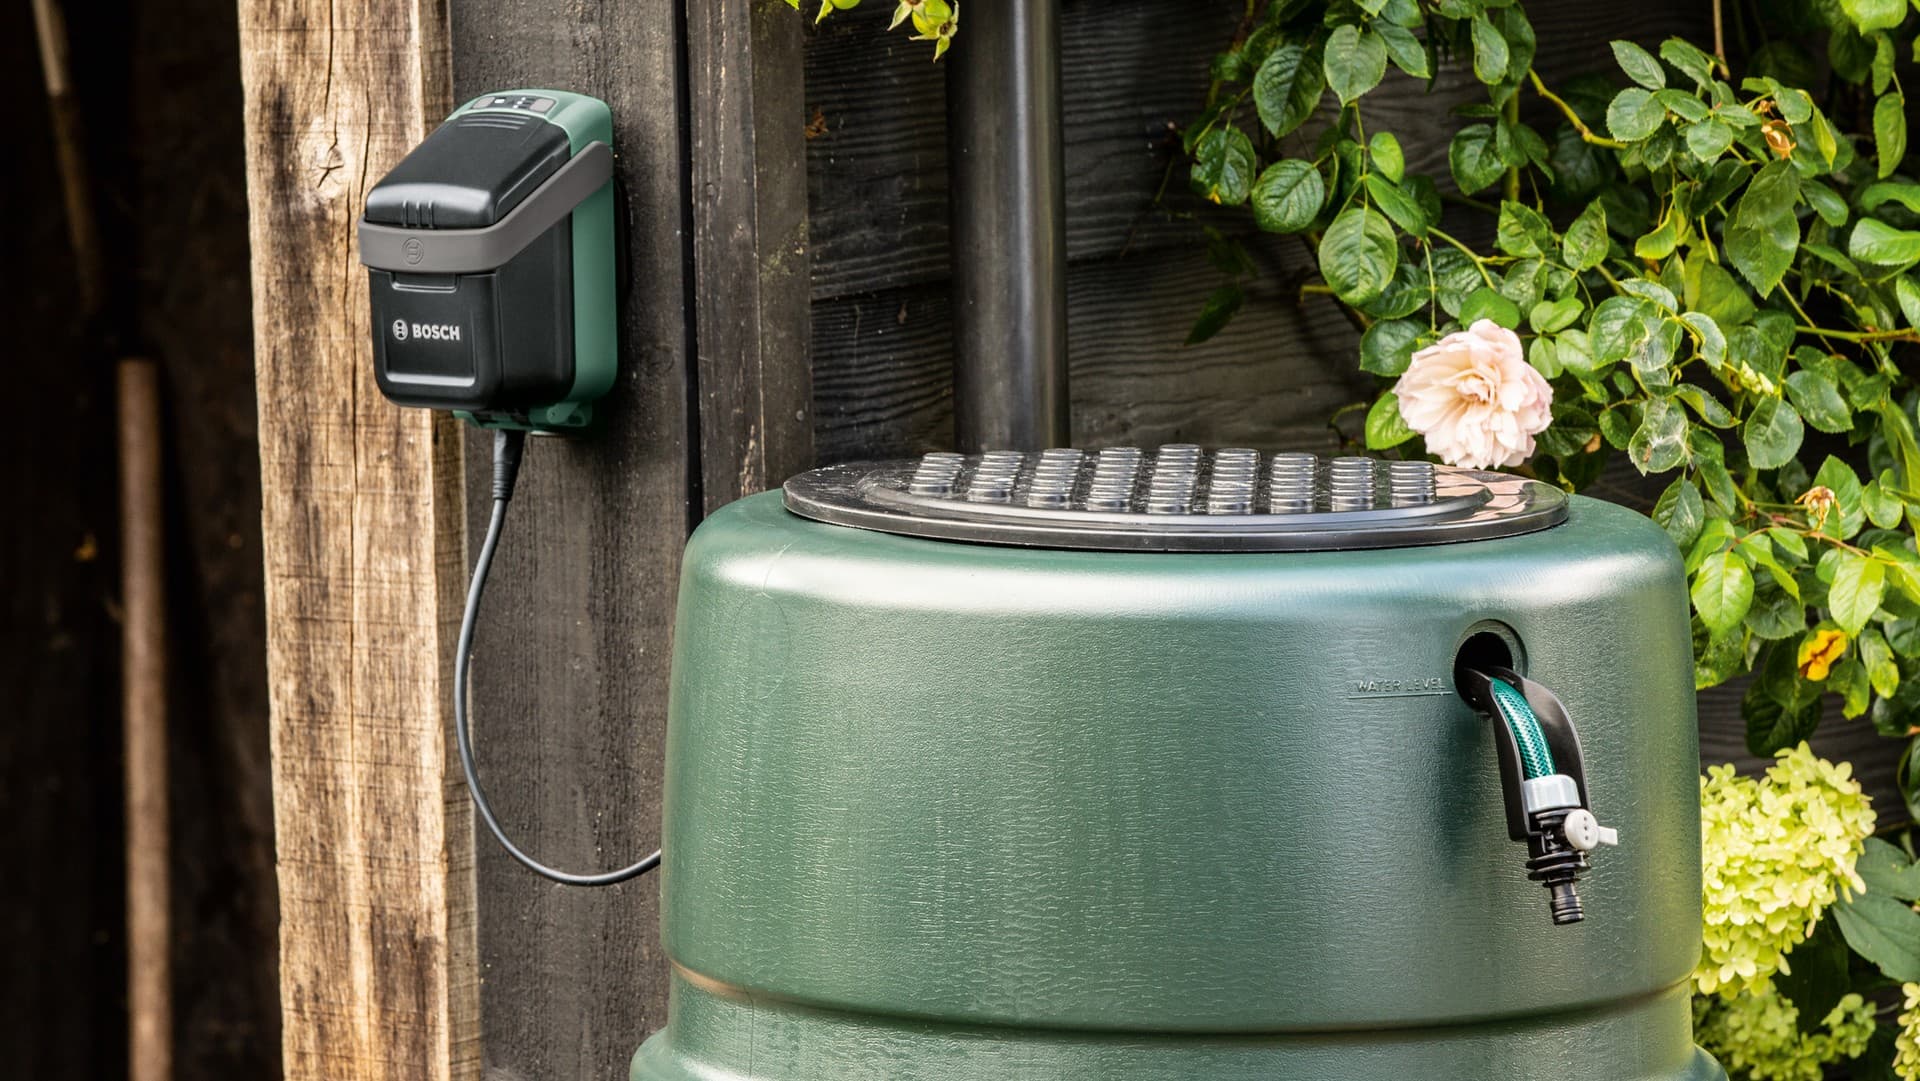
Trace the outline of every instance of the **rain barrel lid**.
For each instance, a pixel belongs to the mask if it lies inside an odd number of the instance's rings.
[[[1150,452],[1128,446],[1099,450],[991,451],[975,457],[943,452],[912,460],[837,465],[805,472],[784,484],[785,505],[793,513],[822,522],[918,537],[999,545],[1127,551],[1246,552],[1385,548],[1499,538],[1547,529],[1566,520],[1567,494],[1554,486],[1517,476],[1415,462],[1222,448],[1211,453],[1191,444],[1169,444]]]

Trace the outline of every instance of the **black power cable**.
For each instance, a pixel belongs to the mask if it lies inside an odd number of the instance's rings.
[[[523,454],[525,432],[500,430],[495,432],[491,517],[468,591],[455,659],[453,697],[456,744],[471,800],[483,823],[503,848],[524,867],[545,878],[566,885],[591,887],[615,885],[656,869],[662,860],[658,850],[628,867],[596,874],[577,874],[558,870],[537,861],[508,838],[482,791],[472,748],[467,709],[470,660],[483,591],[502,531]]]

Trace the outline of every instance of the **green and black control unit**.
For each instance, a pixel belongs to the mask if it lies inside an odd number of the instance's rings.
[[[459,108],[370,191],[360,226],[361,261],[368,267],[376,379],[383,394],[400,404],[452,410],[485,427],[559,432],[581,429],[591,421],[593,402],[612,388],[617,362],[615,215],[611,114],[599,99],[561,91],[530,89],[488,93]]]

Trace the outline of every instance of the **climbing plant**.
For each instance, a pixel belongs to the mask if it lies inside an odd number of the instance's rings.
[[[1213,60],[1205,108],[1182,132],[1194,191],[1219,205],[1244,208],[1261,231],[1298,236],[1319,269],[1301,302],[1337,304],[1360,330],[1357,365],[1380,380],[1356,434],[1373,450],[1519,468],[1573,490],[1591,484],[1616,455],[1666,482],[1652,513],[1682,551],[1691,587],[1697,686],[1753,674],[1743,705],[1751,751],[1780,758],[1762,779],[1716,769],[1705,781],[1708,948],[1696,977],[1698,1029],[1738,1076],[1814,1079],[1828,1061],[1859,1058],[1863,1075],[1920,1077],[1914,1027],[1920,1016],[1920,877],[1906,836],[1870,837],[1876,818],[1849,772],[1806,751],[1826,700],[1908,746],[1900,772],[1910,811],[1920,807],[1920,549],[1920,455],[1915,409],[1920,400],[1920,184],[1909,171],[1902,60],[1919,54],[1908,0],[1742,0],[1712,14],[1725,43],[1612,41],[1609,71],[1560,81],[1535,70],[1536,34],[1521,3],[1499,0],[1250,0],[1236,36]],[[1369,107],[1381,86],[1435,80],[1444,70],[1470,74],[1482,91],[1451,110],[1444,172],[1428,176],[1409,166],[1408,142]],[[1219,335],[1243,306],[1257,264],[1225,233],[1213,234],[1213,253],[1226,278],[1204,305],[1190,340]]]
[[[911,40],[933,42],[933,55],[936,60],[945,54],[958,30],[960,0],[897,0],[889,29],[911,28],[914,32]],[[836,11],[852,9],[860,4],[861,0],[819,0],[815,23],[823,21]],[[785,0],[791,8],[800,9],[802,0]]]

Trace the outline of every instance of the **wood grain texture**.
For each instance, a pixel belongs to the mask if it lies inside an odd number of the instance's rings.
[[[623,305],[619,380],[597,411],[602,426],[584,439],[531,441],[478,632],[472,700],[479,763],[495,807],[518,841],[540,859],[571,871],[621,866],[657,848],[669,644],[681,549],[697,509],[690,501],[698,464],[691,442],[690,233],[679,37],[674,0],[532,4],[520,0],[454,0],[454,84],[460,100],[502,87],[555,86],[599,96],[612,107],[619,178],[631,221],[627,266],[633,286]],[[657,880],[650,876],[610,889],[563,888],[534,877],[482,836],[478,854],[486,1075],[506,1081],[624,1077],[626,1062],[643,1036],[664,1023],[667,965],[658,940]],[[471,440],[468,476],[471,514],[484,514],[488,467],[483,440]]]
[[[447,773],[448,672],[462,592],[462,497],[458,431],[446,416],[391,407],[372,385],[364,270],[356,262],[354,224],[368,188],[449,109],[445,10],[431,2],[394,4],[367,0],[245,0],[240,9],[262,480],[281,930],[284,1075],[291,1079],[464,1079],[478,1077],[477,988],[473,958],[471,822],[464,794]]]
[[[1074,265],[1069,276],[1069,304],[1076,320],[1069,342],[1075,442],[1084,445],[1178,441],[1277,448],[1331,449],[1335,442],[1326,422],[1337,408],[1364,395],[1367,381],[1354,367],[1305,363],[1305,357],[1353,350],[1354,330],[1330,303],[1293,304],[1301,268],[1288,265],[1289,246],[1269,243],[1259,248],[1267,272],[1251,286],[1248,305],[1229,334],[1190,348],[1182,345],[1193,314],[1220,279],[1199,248]],[[913,454],[949,445],[952,439],[950,317],[945,287],[936,283],[815,303],[813,338],[819,454],[823,462]]]
[[[801,53],[803,21],[782,6],[755,0],[714,0],[686,5],[692,147],[694,281],[703,509],[708,511],[777,483],[812,464],[812,386],[807,354],[809,270],[805,189],[801,184],[805,147]]]

